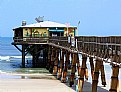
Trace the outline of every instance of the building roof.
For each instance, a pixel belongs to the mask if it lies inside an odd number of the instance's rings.
[[[35,27],[67,27],[67,24],[63,24],[55,22],[47,21],[42,21],[44,22],[36,23],[32,24],[18,27],[18,28],[22,28]],[[69,26],[68,27],[75,27],[77,26]],[[16,29],[16,28],[15,27],[15,29]]]

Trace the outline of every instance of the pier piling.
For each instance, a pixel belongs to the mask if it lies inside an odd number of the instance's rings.
[[[70,53],[67,51],[66,50],[65,60],[63,69],[62,74],[61,82],[65,82],[64,83],[66,82],[67,72],[68,68],[69,58],[70,54],[69,56]]]
[[[22,45],[22,67],[25,68],[25,45]]]
[[[101,75],[102,84],[105,88],[106,84],[106,81],[104,68],[103,61],[101,59],[100,63],[101,63],[100,69]]]
[[[77,58],[76,53],[73,53],[72,61],[71,70],[70,81],[69,85],[70,85],[71,88],[73,84],[74,85],[75,74],[76,70],[76,66]]]
[[[119,92],[118,88],[119,90],[119,81],[118,77],[119,71],[119,66],[117,65],[112,65],[112,73],[111,82],[111,86],[109,92]]]
[[[95,62],[97,63],[95,63],[94,76],[92,82],[92,92],[97,92],[97,88],[99,75],[100,65],[100,61],[97,57]]]
[[[60,62],[58,70],[57,78],[60,79],[61,79],[62,75],[62,71],[64,66],[64,54],[65,50],[61,49],[63,50],[60,50]]]
[[[89,57],[90,66],[91,70],[91,75],[93,80],[94,72],[94,66],[93,57]]]
[[[52,49],[51,58],[49,71],[51,73],[53,73],[53,70],[55,57],[54,54],[55,56],[55,48],[53,46]]]
[[[58,64],[59,58],[58,60],[59,54],[59,49],[57,49],[56,52],[54,63],[53,74],[53,75],[57,75],[58,68]]]

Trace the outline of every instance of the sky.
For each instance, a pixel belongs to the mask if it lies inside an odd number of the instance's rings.
[[[44,20],[48,20],[57,22],[65,24],[68,22],[70,25],[74,26],[78,26],[78,30],[79,35],[82,36],[109,36],[116,35],[120,36],[121,34],[121,0],[0,0],[0,36],[3,37],[13,37],[13,32],[12,30],[14,27],[21,26],[22,19],[27,21],[27,24],[36,23],[35,18],[39,16],[44,16]],[[80,24],[78,25],[78,23],[80,20]]]

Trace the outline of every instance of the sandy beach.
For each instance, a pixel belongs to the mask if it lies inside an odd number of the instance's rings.
[[[68,87],[64,84],[57,80],[52,81],[54,80],[39,79],[0,79],[0,92],[75,92],[74,90]]]
[[[36,74],[36,77],[35,74],[24,74],[22,75],[24,76],[20,76],[23,74],[12,74],[13,75],[7,74],[0,74],[1,78],[0,76],[0,92],[75,92],[75,90],[74,90],[63,83],[62,83],[53,76],[50,75],[52,74]],[[27,77],[24,77],[25,76]]]
[[[71,88],[68,83],[62,83],[53,76],[50,74],[12,74],[8,73],[10,74],[0,74],[0,92],[76,92],[76,85],[75,85]],[[99,86],[97,90],[99,91],[97,92],[110,92],[108,91],[110,87],[110,80],[106,80],[107,82],[107,86],[105,87],[102,86],[100,80],[99,82]],[[91,83],[89,82],[85,82],[84,85],[83,92],[91,92]],[[119,85],[121,85],[120,83]],[[121,81],[120,82],[121,84]]]

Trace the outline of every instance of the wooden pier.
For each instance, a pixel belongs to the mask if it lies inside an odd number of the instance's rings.
[[[55,76],[62,82],[67,82],[67,78],[65,77],[69,76],[69,84],[71,88],[75,83],[75,73],[78,72],[78,77],[77,86],[76,88],[77,92],[82,92],[85,78],[87,81],[88,79],[88,70],[86,64],[87,58],[89,58],[90,66],[91,70],[92,82],[92,92],[97,92],[97,88],[99,77],[99,72],[101,73],[101,77],[102,85],[105,86],[106,86],[107,82],[106,84],[105,72],[103,63],[110,63],[110,64],[112,67],[112,69],[111,83],[110,87],[109,92],[119,92],[118,84],[119,68],[121,68],[121,36],[110,36],[106,37],[88,36],[80,36],[70,37],[72,36],[64,37],[61,36],[59,37],[15,37],[13,38],[14,42],[11,44],[14,45],[22,54],[22,67],[25,67],[25,57],[28,53],[32,55],[33,67],[45,67]],[[40,62],[39,59],[41,57],[40,52],[43,53],[43,62]],[[79,60],[79,57],[80,53],[82,57],[82,61]],[[68,70],[70,70],[70,75],[68,75]],[[19,45],[23,46],[21,47],[23,48],[19,48]],[[94,60],[95,58],[95,62],[94,64]],[[82,65],[79,64],[81,63]],[[70,58],[71,56],[71,60]]]

